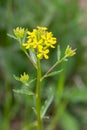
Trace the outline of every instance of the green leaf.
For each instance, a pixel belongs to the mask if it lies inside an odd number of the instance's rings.
[[[37,79],[35,78],[29,81],[24,83],[24,84],[26,87],[30,87],[30,85]]]
[[[21,44],[20,43],[20,48],[26,55],[27,52],[25,47]]]
[[[10,34],[8,34],[6,35],[14,39],[18,40],[16,37]]]
[[[31,80],[28,82],[28,86],[29,85],[34,82],[37,78],[35,78]]]
[[[41,109],[41,118],[44,118],[45,114],[46,114],[47,110],[52,102],[53,100],[53,95],[51,95],[45,102]]]
[[[68,61],[68,59],[66,58],[62,61]]]
[[[35,115],[37,115],[37,111],[36,111],[35,107],[32,107],[33,112],[34,110]]]
[[[48,120],[49,118],[49,116],[44,116],[43,118]]]
[[[58,44],[57,49],[57,59],[59,62],[61,55],[60,44],[59,46]]]
[[[29,48],[29,52],[32,59],[35,64],[36,64],[37,60],[36,56]]]
[[[25,88],[28,87],[26,88],[32,87],[30,85],[37,79],[35,78],[29,81],[24,83],[24,86],[21,87]]]
[[[30,95],[34,95],[34,93],[26,89],[22,89],[24,88],[20,89],[16,89],[18,90],[14,89],[13,90],[14,92],[20,94]]]
[[[18,76],[14,75],[12,76],[16,79],[14,80],[20,81],[20,78]]]
[[[56,75],[63,71],[63,69],[60,69],[62,70],[52,72],[47,75],[46,77],[48,77]]]

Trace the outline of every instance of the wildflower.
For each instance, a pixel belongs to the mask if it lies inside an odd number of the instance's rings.
[[[24,72],[24,74],[20,76],[19,80],[23,83],[27,82],[29,79],[29,75]]]
[[[44,37],[44,34],[42,37],[44,40],[47,47],[55,48],[55,46],[54,46],[56,43],[56,38],[52,37],[52,32],[47,32]]]
[[[47,49],[45,50],[40,50],[37,56],[40,60],[41,59],[44,57],[46,59],[48,59],[49,58],[47,54],[49,53],[49,50]]]
[[[24,34],[24,28],[18,27],[17,28],[13,30],[15,36],[19,39],[23,38]]]
[[[68,58],[70,56],[74,56],[76,53],[76,49],[73,50],[69,45],[68,45],[65,51],[65,54]]]
[[[38,26],[36,27],[40,30],[38,31],[46,31],[48,29],[46,27],[42,27]]]
[[[33,50],[36,55],[39,59],[42,59],[44,57],[46,59],[50,58],[48,56],[50,46],[51,48],[55,48],[56,40],[55,36],[54,38],[52,32],[48,32],[46,27],[41,27],[37,26],[37,29],[33,29],[33,31],[31,31],[33,32],[27,31],[28,37],[27,38],[27,42],[22,44],[24,46],[25,46],[26,49],[30,49]]]

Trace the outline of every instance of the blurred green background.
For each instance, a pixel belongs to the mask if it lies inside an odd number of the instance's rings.
[[[25,71],[25,72],[29,73],[30,77],[34,77],[36,74],[35,70],[27,59],[24,53],[21,51],[17,41],[8,37],[7,34],[13,34],[13,29],[19,26],[30,29],[30,31],[38,25],[48,27],[48,30],[53,32],[54,36],[57,37],[58,45],[59,43],[61,48],[62,54],[69,43],[73,48],[77,48],[77,54],[72,58],[70,58],[68,62],[64,62],[59,66],[55,68],[57,70],[64,67],[64,71],[60,75],[52,77],[53,78],[48,78],[44,81],[41,92],[43,102],[46,99],[48,95],[55,95],[54,101],[52,102],[51,106],[48,110],[47,114],[50,118],[49,120],[45,120],[44,125],[45,125],[45,129],[49,130],[53,129],[54,130],[87,130],[87,59],[87,37],[86,39],[87,33],[87,23],[86,25],[87,17],[87,12],[86,7],[81,8],[82,3],[78,0],[0,0],[0,130],[31,130],[29,125],[36,118],[32,111],[33,101],[32,97],[30,97],[23,95],[18,95],[13,92],[13,88],[20,88],[20,84],[13,78],[13,74],[18,75],[18,76]],[[42,68],[43,74],[56,60],[56,53],[57,49],[55,49],[50,51],[50,56],[49,61],[43,60],[42,63]],[[59,101],[61,90],[63,87],[62,97],[60,101]],[[35,90],[34,86],[32,89]],[[52,92],[50,90],[51,88]]]

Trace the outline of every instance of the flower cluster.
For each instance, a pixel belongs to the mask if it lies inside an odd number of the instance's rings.
[[[68,58],[70,56],[74,56],[76,53],[76,49],[73,50],[69,45],[68,45],[65,51],[65,54]]]
[[[23,47],[24,45],[26,49],[31,49],[36,55],[39,59],[42,59],[44,57],[46,59],[50,58],[48,56],[49,51],[49,47],[54,48],[55,48],[56,40],[55,36],[54,38],[52,32],[48,32],[46,27],[39,27],[38,25],[37,29],[33,29],[33,31],[32,32],[28,31],[27,30],[28,37],[27,38],[27,42],[25,43],[23,43]]]
[[[24,28],[18,27],[17,28],[13,30],[15,36],[19,39],[23,38],[24,34]]]
[[[23,76],[22,73],[19,79],[19,81],[21,81],[23,83],[27,82],[29,79],[29,75],[24,72]]]

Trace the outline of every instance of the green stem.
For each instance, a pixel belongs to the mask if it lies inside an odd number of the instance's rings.
[[[40,93],[41,81],[40,82],[41,77],[41,73],[40,62],[38,58],[37,60],[37,80],[36,93],[36,108],[37,114],[38,126],[38,130],[39,130],[43,129],[41,127],[41,114],[40,116],[41,104]]]

